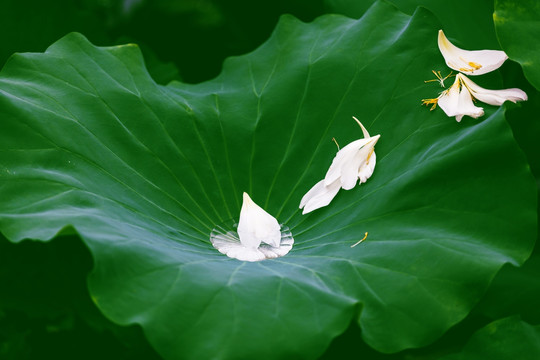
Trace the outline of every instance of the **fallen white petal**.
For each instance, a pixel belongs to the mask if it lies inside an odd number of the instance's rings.
[[[510,101],[515,103],[518,101],[525,101],[528,99],[527,94],[523,91],[517,88],[504,89],[500,90],[492,90],[486,89],[481,87],[475,83],[470,79],[462,74],[458,74],[459,77],[465,85],[470,91],[473,97],[482,102],[492,105],[500,106],[506,101]]]
[[[317,209],[328,205],[337,194],[341,187],[341,183],[338,179],[326,187],[325,180],[322,180],[317,183],[305,194],[301,200],[300,205],[300,209],[304,208],[302,214],[305,214]]]
[[[474,105],[472,97],[468,89],[464,86],[460,86],[460,79],[457,75],[454,83],[448,90],[444,91],[438,99],[438,104],[448,117],[456,116],[456,121],[460,122],[463,116],[469,116],[474,118],[478,118],[484,114],[483,108],[477,107]]]
[[[358,119],[352,118],[358,123],[362,130],[364,138],[351,142],[343,148],[338,151],[331,164],[323,180],[314,185],[303,197],[300,203],[300,207],[305,214],[329,204],[341,188],[348,190],[352,189],[360,179],[360,184],[365,182],[372,174],[375,166],[376,160],[374,152],[374,147],[381,135],[370,136],[368,132]]]
[[[241,209],[237,232],[239,233],[240,241],[245,247],[254,248],[258,248],[261,242],[268,244],[275,247],[279,247],[281,236],[279,223],[275,218],[252,201],[248,194],[244,192],[243,195],[243,204]]]
[[[359,125],[360,126],[363,133],[365,139],[369,138],[371,137],[369,133],[365,127],[363,125],[356,117],[352,116],[352,117]]]
[[[339,177],[341,182],[341,187],[346,190],[350,190],[356,185],[358,178],[358,170],[367,157],[367,153],[373,148],[368,145],[371,139],[372,138],[362,139],[352,142],[340,150],[334,159],[325,177],[325,184],[328,184]]]
[[[449,67],[457,71],[465,73],[469,75],[479,75],[487,73],[497,69],[503,64],[508,57],[504,51],[494,50],[484,50],[470,51],[459,48],[452,44],[446,37],[443,31],[439,29],[438,40],[438,44],[440,51]]]
[[[324,181],[327,186],[340,178],[342,188],[346,190],[352,189],[356,184],[362,166],[366,163],[374,152],[374,147],[381,135],[375,135],[375,136],[354,141],[338,151],[325,177]]]
[[[372,175],[373,174],[376,163],[376,156],[375,152],[373,152],[370,157],[367,163],[362,164],[360,168],[358,173],[359,183],[365,183]]]
[[[274,247],[267,244],[261,244],[258,248],[246,247],[241,243],[237,232],[233,231],[227,231],[224,227],[218,226],[211,232],[210,239],[213,246],[220,252],[230,257],[243,261],[250,261],[250,262],[276,258],[285,255],[292,249],[294,242],[292,235],[286,226],[282,226],[280,235],[281,241],[278,247]],[[235,227],[232,225],[226,225],[228,226]]]

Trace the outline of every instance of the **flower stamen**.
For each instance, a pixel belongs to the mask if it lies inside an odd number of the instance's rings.
[[[338,149],[339,152],[340,148],[340,147],[336,139],[333,137],[332,140],[336,145]]]
[[[422,105],[424,105],[428,106],[432,104],[430,111],[432,111],[436,108],[439,98],[434,98],[430,99],[422,99]]]
[[[369,153],[366,160],[366,164],[368,164],[371,157],[374,152],[374,148],[372,148]]]
[[[445,88],[444,81],[451,76],[453,76],[453,72],[451,71],[448,75],[443,78],[440,71],[438,71],[432,70],[432,72],[436,77],[436,79],[425,80],[424,82],[426,83],[435,81],[439,83],[441,87]]]
[[[351,244],[351,248],[352,248],[364,241],[367,237],[368,236],[368,232],[365,232],[365,234],[363,238],[356,243],[352,245]]]
[[[468,66],[469,64],[470,68],[465,68],[463,67],[459,68],[459,71],[467,73],[468,72],[472,73],[473,72],[478,70],[483,67],[481,66],[483,65],[474,62],[468,62]]]
[[[473,70],[478,70],[483,67],[481,66],[483,65],[470,61],[472,62],[468,62],[468,65],[472,67],[473,68],[475,69]]]

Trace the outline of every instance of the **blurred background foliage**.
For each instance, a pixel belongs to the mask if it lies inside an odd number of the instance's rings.
[[[213,78],[220,72],[223,59],[228,56],[240,55],[253,50],[269,37],[281,14],[290,13],[304,21],[310,21],[326,11],[322,0],[280,0],[272,1],[226,0],[53,0],[49,1],[31,0],[26,1],[12,0],[2,0],[0,16],[0,61],[2,65],[13,52],[42,52],[51,44],[69,32],[76,31],[83,34],[95,45],[111,45],[128,41],[142,45],[149,67],[157,64],[157,59],[166,64],[173,64],[178,69],[184,82],[194,83]],[[169,66],[172,76],[158,79],[162,83],[177,77]]]
[[[282,14],[289,13],[304,21],[310,21],[324,13],[335,12],[358,18],[367,10],[374,0],[57,0],[2,0],[0,14],[0,67],[14,52],[42,52],[51,44],[69,32],[82,32],[92,43],[104,46],[132,42],[140,44],[150,73],[158,83],[165,84],[174,79],[196,84],[217,76],[226,57],[244,54],[253,50],[267,39]],[[0,234],[0,359],[160,359],[148,344],[140,327],[122,327],[109,322],[93,304],[86,287],[86,277],[92,267],[92,258],[80,239],[75,236],[61,236],[48,243],[25,241],[19,244],[12,244]],[[456,358],[469,358],[471,350],[508,333],[530,334],[540,322],[540,310],[536,301],[540,298],[540,253],[537,246],[531,258],[520,269],[507,264],[496,277],[484,298],[465,320],[455,326],[436,342],[422,349],[413,349],[390,355],[376,352],[361,341],[360,330],[354,322],[345,333],[335,339],[321,359],[438,359],[450,354]],[[465,48],[499,48],[492,19],[493,1],[485,0],[470,2],[458,0],[452,6],[468,9],[464,12],[446,11],[448,2],[439,0],[427,0],[390,1],[410,15],[419,4],[428,7],[455,38],[461,39]],[[519,64],[509,61],[501,70],[504,87],[518,87],[530,94],[526,106],[514,105],[507,106],[507,118],[518,142],[526,154],[535,177],[540,177],[540,144],[537,140],[540,129],[537,119],[540,108],[540,94],[525,78]],[[518,340],[505,345],[507,350],[516,354],[522,349]],[[467,36],[481,29],[483,36]],[[485,358],[475,352],[475,358]]]

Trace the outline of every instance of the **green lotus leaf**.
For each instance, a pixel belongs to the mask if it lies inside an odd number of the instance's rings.
[[[441,358],[441,360],[475,359],[482,360],[484,359],[495,360],[515,359],[532,360],[540,358],[540,325],[533,326],[519,319],[519,317],[508,317],[490,323],[472,335],[470,340],[460,353],[454,354]]]
[[[421,106],[421,99],[437,96],[440,86],[424,82],[442,62],[434,37],[440,26],[432,14],[422,8],[409,17],[385,2],[378,2],[359,21],[331,14],[308,24],[284,15],[271,38],[252,54],[228,59],[219,78],[196,85],[173,82],[166,86],[156,84],[146,71],[138,46],[95,47],[79,34],[69,34],[41,54],[17,54],[10,59],[0,74],[0,231],[13,242],[28,238],[46,240],[61,232],[77,232],[91,251],[95,264],[88,281],[92,299],[107,317],[119,324],[140,324],[151,344],[166,359],[315,358],[356,318],[366,343],[380,351],[392,352],[428,344],[466,316],[503,263],[521,264],[531,252],[536,229],[536,193],[534,180],[505,120],[504,109],[487,107],[484,119],[464,119],[461,123]],[[208,238],[214,226],[238,219],[243,191],[290,229],[296,242],[290,253],[280,258],[251,263],[230,259],[213,248]],[[377,167],[369,182],[338,194],[329,206],[303,216],[298,206],[303,195],[324,176],[336,152],[333,136],[342,146],[363,136],[352,115],[359,117],[371,134],[382,134],[376,147]],[[367,231],[370,235],[361,245],[351,248]]]
[[[525,75],[531,84],[535,86],[537,90],[540,90],[540,51],[537,46],[531,44],[535,44],[540,36],[540,3],[534,0],[527,0],[518,2],[510,0],[497,0],[495,3],[495,10],[493,17],[498,38],[504,50],[511,59],[519,63],[523,68]]]

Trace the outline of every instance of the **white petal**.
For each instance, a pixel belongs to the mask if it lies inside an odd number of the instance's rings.
[[[359,139],[348,144],[344,147],[340,149],[334,158],[330,167],[325,176],[325,185],[329,185],[342,177],[343,169],[345,165],[351,163],[354,159],[360,149],[367,143],[368,143],[369,139]]]
[[[216,226],[211,233],[210,240],[215,248],[220,252],[232,258],[235,258],[242,261],[257,261],[275,258],[286,255],[292,248],[294,243],[294,240],[288,227],[284,226],[280,229],[281,235],[281,241],[278,248],[266,244],[262,244],[257,248],[247,247],[242,244],[236,231],[226,230],[235,226],[231,223],[224,226]]]
[[[520,89],[514,88],[499,90],[489,90],[481,87],[465,76],[461,74],[457,74],[463,82],[469,89],[473,97],[485,103],[498,106],[503,104],[506,100],[513,102],[521,101],[525,101],[528,99],[526,93]]]
[[[438,104],[448,117],[456,116],[456,121],[460,122],[463,116],[467,115],[474,118],[478,118],[484,114],[483,108],[477,107],[474,104],[469,90],[464,86],[462,86],[460,91],[460,83],[459,76],[456,76],[456,79],[453,85],[447,90],[442,93],[438,100]]]
[[[266,245],[262,245],[258,250],[264,254],[268,258],[275,258],[286,255],[292,248],[294,243],[294,240],[291,233],[287,227],[282,228],[282,233],[281,242],[279,247],[273,247]]]
[[[241,244],[235,233],[232,232],[222,233],[218,231],[211,235],[211,241],[214,247],[220,252],[232,258],[235,258],[242,261],[258,261],[263,260],[266,258],[264,254],[256,248],[246,247]]]
[[[363,125],[357,118],[353,116],[353,119],[358,123],[362,130],[363,134],[366,139],[370,137],[370,136],[367,130]]]
[[[352,189],[356,184],[359,178],[364,182],[371,176],[375,165],[375,157],[370,157],[374,152],[374,147],[381,135],[376,135],[371,137],[363,125],[354,116],[353,119],[359,123],[365,138],[354,141],[339,150],[334,158],[330,167],[326,174],[325,178],[316,184],[305,194],[300,203],[300,208],[303,208],[303,215],[324,206],[328,205],[336,195],[340,188],[347,190]]]
[[[463,72],[469,75],[479,75],[487,73],[497,69],[503,64],[508,57],[504,51],[492,50],[484,50],[470,51],[461,49],[452,44],[446,37],[443,31],[439,29],[438,40],[438,46],[448,66],[456,71]]]
[[[325,176],[325,185],[328,185],[341,178],[342,188],[348,190],[353,188],[355,184],[359,169],[363,161],[365,161],[381,135],[376,135],[366,139],[360,139],[352,142],[347,145],[338,152]]]
[[[300,208],[303,208],[303,215],[317,209],[328,205],[336,195],[341,187],[339,179],[332,183],[328,186],[325,185],[325,181],[323,179],[316,184],[306,193],[302,199],[300,204]]]
[[[364,147],[360,150],[356,151],[355,156],[350,159],[350,161],[342,164],[340,183],[341,181],[341,187],[345,190],[349,190],[353,188],[356,184],[358,180],[358,173],[359,169],[364,162],[368,155],[363,151]],[[365,148],[367,145],[364,145]]]
[[[251,262],[256,261],[260,261],[266,259],[266,255],[259,250],[260,249],[254,248],[250,248],[243,246],[238,246],[234,247],[231,247],[226,254],[228,256],[243,261],[249,261]]]
[[[368,162],[363,164],[362,165],[359,170],[358,175],[359,180],[359,184],[365,183],[372,175],[373,174],[376,163],[376,156],[375,152],[373,152],[370,157]]]
[[[374,147],[381,135],[377,135],[368,139],[368,141],[359,149],[354,157],[347,163],[343,163],[342,166],[341,187],[345,190],[349,190],[353,188],[356,184],[358,180],[361,169],[364,166],[368,163],[368,157],[371,161],[371,156],[374,151]]]
[[[248,194],[244,192],[243,197],[243,204],[241,209],[239,222],[237,230],[240,240],[243,246],[256,249],[263,242],[275,247],[279,247],[281,237],[280,226],[276,219],[252,201]]]

